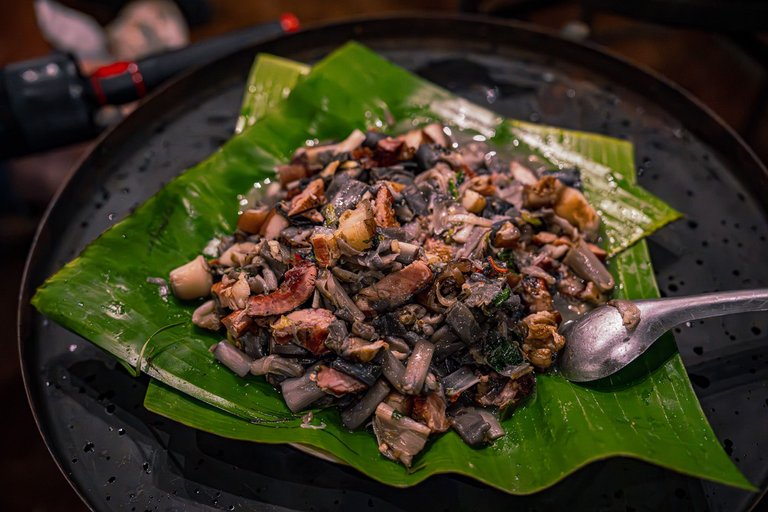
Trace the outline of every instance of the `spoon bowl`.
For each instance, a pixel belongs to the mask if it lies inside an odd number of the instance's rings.
[[[684,297],[630,301],[620,300],[607,303],[574,320],[566,322],[560,327],[560,332],[566,339],[566,345],[559,359],[559,371],[567,379],[574,382],[590,382],[615,374],[642,354],[663,334],[675,326],[688,321],[731,314],[768,310],[768,288],[744,291],[711,293]]]
[[[648,322],[641,322],[631,330],[626,326],[618,309],[611,306],[600,306],[577,319],[568,321],[561,326],[560,333],[566,337],[566,345],[559,359],[560,373],[572,382],[586,382],[596,380],[615,373],[642,354],[650,346],[645,341],[647,337],[644,332]]]

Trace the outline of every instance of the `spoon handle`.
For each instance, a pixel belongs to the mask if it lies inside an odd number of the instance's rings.
[[[768,288],[739,291],[709,293],[684,297],[642,300],[635,301],[643,317],[653,317],[659,322],[652,327],[654,331],[658,330],[660,334],[682,323],[707,318],[747,312],[768,311]]]

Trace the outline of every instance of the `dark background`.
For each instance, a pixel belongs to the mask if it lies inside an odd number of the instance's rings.
[[[0,424],[0,511],[77,511],[85,508],[58,470],[42,442],[29,409],[20,375],[16,344],[16,319],[17,295],[25,258],[38,219],[57,187],[67,176],[78,158],[91,144],[83,144],[11,162],[12,170],[0,170],[0,241],[0,266],[5,274],[0,292],[0,325],[4,326],[0,339],[6,357],[0,357],[0,402],[4,409],[4,417]],[[628,16],[615,13],[611,6],[594,10],[591,18],[589,39],[633,60],[660,72],[690,91],[744,136],[765,162],[768,158],[768,107],[763,103],[768,87],[768,55],[750,55],[750,47],[744,47],[741,35],[735,40],[729,32],[744,27],[730,19],[714,26],[693,14],[674,16],[675,27],[649,22],[649,18],[658,20],[658,10],[651,15],[642,8]],[[254,24],[275,19],[281,12],[292,11],[306,24],[364,14],[412,11],[457,12],[460,8],[499,12],[528,20],[545,27],[560,31],[570,22],[583,19],[585,12],[583,2],[460,2],[456,0],[335,0],[331,2],[211,0],[212,18],[205,24],[191,29],[193,41]],[[51,50],[37,29],[32,3],[27,0],[3,0],[0,21],[0,65],[46,54]],[[76,7],[92,8],[91,2],[71,0],[63,3]]]

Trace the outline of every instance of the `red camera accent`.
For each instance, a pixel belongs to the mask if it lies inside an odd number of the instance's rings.
[[[109,102],[101,85],[101,80],[121,75],[125,73],[129,74],[137,94],[138,98],[145,96],[147,92],[143,77],[137,64],[131,61],[120,61],[98,68],[90,77],[92,87],[98,101],[101,105],[105,105]]]

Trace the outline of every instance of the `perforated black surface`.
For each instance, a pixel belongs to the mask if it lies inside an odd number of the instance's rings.
[[[768,174],[727,128],[679,91],[654,77],[600,52],[516,25],[478,21],[420,18],[349,23],[302,32],[235,55],[181,79],[157,95],[102,140],[62,192],[45,221],[30,258],[20,316],[20,350],[31,402],[43,433],[59,465],[86,502],[96,510],[471,510],[482,504],[483,510],[556,510],[566,506],[572,510],[747,510],[758,496],[689,478],[635,461],[615,459],[590,465],[546,492],[526,497],[512,497],[463,478],[438,476],[412,489],[393,489],[378,484],[345,467],[324,462],[288,447],[241,443],[198,432],[146,412],[141,405],[148,381],[131,377],[110,358],[84,340],[48,322],[26,305],[31,290],[102,232],[181,171],[206,157],[231,135],[247,71],[257,50],[311,62],[349,39],[355,38],[400,64],[476,102],[487,105],[506,116],[625,137],[634,142],[641,183],[687,216],[650,239],[652,258],[663,295],[677,295],[716,290],[768,286]],[[764,490],[768,476],[768,338],[767,314],[714,319],[679,328],[675,335],[703,406],[719,438],[742,471]]]

